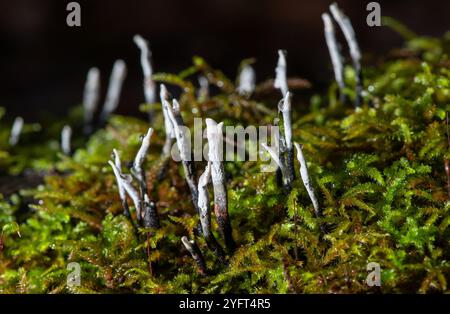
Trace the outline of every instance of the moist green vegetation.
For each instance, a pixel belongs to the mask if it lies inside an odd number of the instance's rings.
[[[81,106],[69,115],[69,121],[50,123],[40,130],[38,125],[25,125],[19,144],[13,147],[7,145],[10,125],[4,115],[0,127],[0,163],[2,179],[0,202],[0,293],[300,293],[449,292],[450,266],[450,208],[446,162],[450,157],[447,116],[450,103],[450,32],[441,39],[410,36],[404,47],[364,68],[364,106],[355,110],[352,104],[355,80],[352,68],[346,68],[345,75],[349,103],[343,105],[337,98],[337,85],[332,83],[327,92],[314,95],[308,103],[296,98],[305,92],[297,91],[293,100],[293,139],[303,144],[311,178],[324,216],[316,218],[308,195],[299,178],[299,164],[295,163],[297,176],[290,192],[279,187],[274,173],[261,172],[261,162],[226,162],[229,211],[237,248],[224,265],[207,248],[203,238],[196,237],[210,273],[202,277],[194,261],[182,245],[180,238],[187,235],[192,239],[198,221],[183,174],[182,165],[170,160],[165,178],[159,179],[158,174],[163,163],[160,154],[164,139],[161,104],[149,105],[158,112],[151,125],[155,130],[145,165],[150,196],[156,201],[161,227],[152,233],[148,245],[147,230],[135,231],[129,220],[123,215],[115,178],[108,164],[113,148],[120,150],[123,161],[132,161],[140,145],[139,136],[145,133],[149,125],[146,121],[117,115],[88,139],[74,138],[74,156],[58,154],[59,133],[64,123],[72,124],[75,134],[81,134]],[[269,125],[277,115],[278,92],[267,93],[267,84],[261,84],[251,99],[235,94],[235,83],[196,56],[192,67],[178,74],[155,74],[155,80],[179,87],[181,110],[187,126],[192,126],[193,117],[210,117],[227,125]],[[193,80],[202,72],[219,93],[207,99],[198,99]],[[382,287],[369,287],[365,282],[368,262],[379,262],[382,272]],[[81,286],[67,287],[66,280],[70,261],[81,264]],[[213,214],[213,228],[216,238],[223,243]],[[29,176],[39,177],[34,184]],[[199,162],[197,169],[203,169],[204,163]]]

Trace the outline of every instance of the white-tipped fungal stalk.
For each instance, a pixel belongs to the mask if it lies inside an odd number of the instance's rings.
[[[290,92],[287,92],[279,106],[279,110],[282,114],[283,119],[284,133],[285,145],[288,150],[292,148],[292,134],[291,113],[291,97]]]
[[[340,27],[348,44],[354,68],[355,68],[357,82],[356,83],[356,98],[355,105],[359,106],[361,102],[362,86],[362,76],[360,60],[361,60],[361,54],[359,46],[356,37],[355,33],[350,20],[339,8],[335,2],[330,6],[330,10],[334,18]]]
[[[140,58],[141,65],[143,70],[144,78],[144,82],[143,84],[146,103],[150,104],[156,102],[156,87],[155,83],[152,78],[153,73],[153,69],[151,63],[151,50],[150,52],[148,41],[143,38],[143,37],[139,35],[134,35],[133,39],[135,43],[141,51]]]
[[[204,76],[202,75],[198,77],[199,86],[198,97],[198,98],[200,101],[204,101],[204,100],[208,99],[209,95],[209,84],[208,79]]]
[[[101,121],[105,122],[112,112],[114,112],[118,106],[120,98],[123,82],[126,76],[126,63],[122,60],[116,60],[113,66],[113,69],[111,73],[110,79],[105,101],[101,115]]]
[[[334,18],[340,27],[348,44],[350,51],[351,56],[353,61],[359,62],[361,58],[361,54],[360,50],[353,27],[349,18],[341,11],[336,3],[330,4],[330,10]]]
[[[294,142],[297,152],[297,158],[300,164],[300,173],[302,181],[312,203],[316,216],[319,216],[320,214],[319,204],[313,187],[310,181],[307,165],[302,151],[302,146],[295,142]]]
[[[92,125],[95,112],[97,108],[100,96],[100,72],[98,68],[92,67],[88,72],[83,95],[84,122],[85,126],[85,132],[90,133],[92,129]]]
[[[256,75],[254,70],[252,66],[250,65],[245,65],[241,71],[239,75],[239,85],[237,89],[238,93],[242,95],[250,95],[254,92],[256,83],[255,84],[256,79]]]
[[[282,50],[278,50],[278,54],[279,56],[277,66],[275,72],[276,72],[276,76],[274,82],[274,87],[281,90],[283,97],[285,96],[288,91],[287,74],[287,68],[286,55],[284,51]]]
[[[114,163],[118,171],[117,174],[115,170],[113,167],[114,174],[115,174],[119,192],[119,195],[122,202],[126,202],[126,193],[121,181],[120,178],[119,174],[120,174],[122,170],[122,166],[120,156],[117,150],[115,149],[113,149],[113,155]]]
[[[186,236],[182,236],[181,240],[183,244],[192,257],[196,263],[198,267],[200,272],[203,276],[207,274],[207,270],[205,262],[202,254],[200,250],[194,240],[189,240]]]
[[[324,30],[326,42],[329,52],[333,67],[335,79],[339,87],[341,95],[343,95],[343,91],[345,87],[345,84],[343,76],[343,62],[342,57],[340,53],[336,38],[334,26],[332,22],[331,18],[328,13],[322,13],[322,19],[324,23]]]
[[[13,123],[9,139],[9,144],[13,146],[15,146],[19,141],[21,132],[22,132],[24,121],[22,117],[16,117],[16,118]]]
[[[162,106],[166,136],[170,138],[175,138],[175,135],[173,126],[168,113],[168,109],[167,106],[170,106],[169,99],[169,93],[167,90],[166,86],[162,83],[160,86],[160,98]]]
[[[147,132],[142,138],[141,146],[140,147],[136,155],[134,160],[132,169],[132,173],[140,183],[141,185],[145,185],[146,187],[145,178],[145,172],[143,169],[143,164],[145,160],[150,144],[150,139],[153,133],[153,129],[149,128]],[[147,191],[143,191],[143,195],[147,193]]]
[[[234,251],[235,245],[232,235],[232,231],[228,213],[228,203],[226,183],[225,172],[223,164],[223,122],[217,124],[213,119],[207,118],[206,120],[207,130],[206,130],[209,148],[208,157],[211,164],[211,175],[214,192],[214,210],[221,233],[224,238],[227,249],[230,252]]]
[[[61,149],[64,154],[69,155],[70,155],[71,151],[71,145],[72,129],[69,125],[65,125],[62,130],[61,133]]]

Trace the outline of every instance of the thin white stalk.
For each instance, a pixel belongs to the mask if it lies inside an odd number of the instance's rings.
[[[330,6],[330,10],[334,18],[340,27],[348,44],[350,50],[350,54],[354,63],[359,63],[361,58],[361,54],[359,46],[356,37],[355,33],[350,20],[339,8],[335,2]]]
[[[133,174],[138,180],[141,184],[145,183],[145,177],[143,168],[143,164],[145,160],[150,144],[150,139],[152,135],[154,129],[150,128],[149,128],[145,136],[143,136],[141,146],[136,155],[134,161],[132,171],[133,169]]]
[[[164,84],[160,84],[160,98],[162,106],[166,136],[170,138],[175,138],[174,128],[170,119],[168,111],[168,107],[170,107],[169,98],[169,94]]]
[[[144,83],[143,83],[146,102],[150,104],[156,102],[156,87],[155,83],[152,78],[153,73],[153,69],[151,63],[151,50],[150,52],[148,41],[143,38],[143,37],[139,35],[134,35],[133,39],[135,43],[141,51],[140,60],[143,71],[144,77]]]
[[[211,174],[211,162],[208,162],[204,172],[200,177],[198,183],[198,205],[200,212],[200,220],[203,232],[203,234],[206,239],[210,236],[211,224],[211,213],[209,197],[208,188],[208,184],[210,180]]]
[[[343,60],[339,50],[335,34],[335,30],[331,18],[328,13],[322,13],[322,19],[324,23],[324,30],[326,42],[329,52],[333,67],[333,69],[336,81],[342,93],[342,91],[345,87],[343,76]]]
[[[110,79],[105,101],[101,115],[101,119],[104,123],[113,111],[115,111],[119,103],[123,82],[126,76],[126,63],[122,60],[116,60],[113,66],[113,69],[111,73]]]
[[[275,80],[274,83],[274,87],[281,90],[283,97],[285,96],[288,91],[287,76],[287,68],[286,55],[284,51],[282,50],[278,50],[278,54],[279,56],[277,66],[275,70],[276,74]]]
[[[120,176],[117,174],[121,173],[122,169],[121,161],[120,156],[117,150],[115,149],[113,149],[113,153],[114,161],[116,167],[118,171],[116,175],[116,172],[113,167],[113,170],[115,174],[119,192],[119,195],[122,202],[126,201],[126,193],[121,181]]]
[[[307,166],[302,150],[302,146],[295,142],[294,142],[297,152],[297,158],[300,164],[300,173],[302,181],[312,203],[316,216],[320,215],[320,213],[319,204],[313,187],[310,181]]]
[[[86,82],[84,89],[83,99],[84,117],[84,122],[86,126],[90,126],[92,124],[94,115],[97,108],[100,95],[100,72],[98,68],[94,67],[88,71]]]
[[[69,125],[65,125],[62,130],[61,133],[61,148],[64,154],[69,155],[71,152],[71,145],[72,129]]]
[[[125,190],[132,200],[133,201],[138,219],[140,219],[142,211],[142,204],[140,196],[138,191],[131,183],[133,178],[129,175],[125,175],[121,173],[114,163],[110,160],[108,162],[112,168],[117,180],[120,180],[121,184]]]
[[[202,275],[206,275],[207,271],[206,265],[202,254],[194,240],[188,240],[187,236],[183,236],[181,239],[182,242],[185,247],[191,255],[194,260],[199,268],[200,272]]]
[[[13,123],[9,139],[9,144],[13,146],[15,146],[19,141],[21,132],[22,132],[24,121],[22,117],[16,117],[16,118]]]
[[[287,92],[279,106],[279,110],[282,114],[283,118],[283,122],[285,137],[284,135],[285,141],[285,145],[289,151],[292,147],[292,133],[291,112],[291,96],[290,92]]]
[[[255,71],[251,65],[246,65],[241,71],[239,75],[239,85],[237,89],[238,93],[242,95],[250,95],[254,92],[256,83],[255,84],[256,78]]]

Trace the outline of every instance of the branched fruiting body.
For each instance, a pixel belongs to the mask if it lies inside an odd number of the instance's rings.
[[[97,108],[100,97],[100,72],[98,68],[93,67],[88,72],[86,81],[84,89],[83,99],[84,119],[84,126],[83,131],[85,135],[90,135],[93,130],[93,121],[95,112]]]
[[[113,155],[114,163],[118,171],[119,172],[114,171],[114,167],[113,169],[114,173],[115,174],[119,192],[119,196],[121,200],[123,209],[123,214],[127,217],[131,219],[131,213],[130,213],[128,204],[126,196],[126,192],[122,184],[121,179],[119,174],[121,173],[122,169],[121,161],[120,156],[117,150],[113,148]]]
[[[145,160],[150,144],[150,139],[153,132],[153,128],[149,128],[145,136],[143,136],[141,146],[136,155],[134,160],[132,169],[132,173],[138,181],[140,185],[141,193],[142,197],[148,193],[145,172],[143,168],[143,164]]]
[[[113,162],[111,160],[107,162],[111,165],[111,166],[116,177],[116,179],[120,181],[120,184],[132,200],[136,210],[136,214],[138,222],[140,223],[141,221],[142,213],[142,209],[143,203],[140,197],[138,190],[131,184],[132,180],[132,176],[122,174]]]
[[[192,156],[192,152],[190,149],[190,143],[186,133],[186,128],[185,126],[179,110],[179,106],[178,102],[174,98],[172,107],[167,101],[164,106],[167,108],[168,117],[169,117],[172,124],[180,154],[181,161],[183,166],[186,181],[190,190],[193,204],[198,214],[199,213],[198,204],[198,194],[196,182],[195,177],[195,167]]]
[[[200,250],[194,240],[190,240],[185,236],[184,235],[181,239],[183,244],[188,251],[189,252],[196,263],[199,269],[201,275],[205,276],[208,273],[205,261],[203,256]]]
[[[307,166],[302,150],[302,146],[297,143],[294,143],[295,146],[297,150],[297,158],[300,164],[300,173],[302,181],[311,201],[313,205],[314,210],[317,217],[321,215],[321,212],[319,208],[319,204],[309,177]]]
[[[206,120],[207,130],[207,134],[209,149],[208,156],[211,163],[211,174],[214,193],[214,210],[222,236],[224,237],[225,242],[228,252],[233,252],[235,248],[235,243],[232,236],[232,230],[228,212],[228,202],[226,184],[225,172],[223,164],[223,130],[222,132],[223,122],[217,124],[214,120],[207,118]]]
[[[111,74],[108,88],[105,101],[102,112],[100,118],[101,123],[104,124],[112,112],[114,112],[118,105],[122,88],[123,82],[126,76],[126,63],[122,60],[118,60],[113,64],[113,69]]]

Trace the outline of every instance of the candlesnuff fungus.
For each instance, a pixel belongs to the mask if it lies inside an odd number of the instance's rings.
[[[9,140],[9,144],[13,146],[15,146],[18,142],[19,141],[21,132],[23,127],[24,121],[22,117],[16,117],[14,121],[12,126],[10,135]]]
[[[163,118],[164,118],[165,134],[166,134],[165,141],[162,152],[163,158],[166,158],[170,156],[170,151],[172,147],[173,140],[175,137],[174,129],[168,113],[168,106],[170,106],[169,99],[169,94],[164,84],[160,84],[160,98],[162,106]]]
[[[307,166],[302,150],[302,145],[298,144],[299,143],[294,142],[294,144],[297,150],[297,158],[300,164],[300,173],[302,181],[311,201],[313,205],[314,210],[317,217],[321,215],[321,212],[319,208],[319,204],[317,199],[315,193],[314,189],[310,181]]]
[[[135,43],[141,51],[140,60],[143,71],[144,76],[144,80],[143,84],[146,103],[151,104],[156,101],[156,87],[155,83],[152,78],[153,73],[153,69],[151,63],[151,52],[149,48],[148,41],[138,34],[133,37]],[[153,112],[149,111],[149,116],[151,120],[152,117],[152,113]]]
[[[83,95],[84,122],[84,132],[87,136],[92,132],[93,128],[93,120],[95,112],[97,108],[100,95],[100,72],[98,68],[92,67],[88,72]]]
[[[149,128],[145,136],[142,137],[142,141],[141,146],[138,151],[135,157],[131,171],[132,175],[136,178],[139,183],[140,189],[140,197],[143,211],[141,216],[144,227],[149,228],[157,228],[159,225],[156,209],[156,205],[149,200],[145,171],[143,168],[143,164],[145,160],[150,144],[150,139],[153,133],[153,129]]]
[[[256,78],[255,72],[252,66],[248,64],[244,66],[239,74],[239,85],[237,89],[238,93],[245,96],[249,96],[254,92],[256,83],[255,82],[255,76]]]
[[[185,236],[184,235],[181,239],[182,242],[185,247],[189,252],[196,263],[199,269],[201,275],[205,276],[208,272],[207,270],[205,261],[201,252],[194,240],[190,240]]]
[[[187,129],[182,118],[179,108],[179,105],[176,99],[173,99],[173,106],[170,106],[170,103],[168,101],[164,101],[164,105],[167,111],[169,119],[171,121],[176,139],[176,141],[184,171],[186,181],[190,190],[193,204],[193,205],[199,215],[198,202],[198,194],[195,177],[195,167],[192,156],[192,152],[190,148],[190,139],[187,138]]]
[[[211,175],[214,193],[214,210],[222,236],[224,237],[226,247],[229,253],[233,252],[235,248],[235,243],[232,236],[232,230],[228,212],[228,199],[227,194],[225,172],[223,162],[223,130],[222,132],[223,122],[217,124],[213,119],[207,118],[206,120],[207,130],[206,130],[209,147],[208,158],[211,163]]]
[[[213,253],[223,262],[225,254],[223,250],[211,231],[211,213],[209,196],[208,189],[208,184],[210,180],[211,174],[211,162],[208,162],[204,172],[200,177],[198,181],[198,205],[200,212],[200,220],[202,229],[202,233],[208,246]]]
[[[131,171],[132,175],[137,179],[140,185],[141,193],[142,197],[148,193],[145,172],[143,168],[143,164],[145,160],[150,144],[150,139],[153,133],[153,129],[149,128],[145,136],[142,137],[141,145],[135,157]]]
[[[282,158],[280,156],[280,162],[286,164],[287,175],[289,176],[288,182],[292,182],[295,178],[294,159],[294,149],[292,143],[292,134],[291,111],[291,95],[289,91],[288,91],[281,102],[280,102],[278,110],[282,113],[284,134],[284,140],[282,143],[282,148],[279,154],[283,154],[286,150],[286,156]]]
[[[118,182],[119,180],[121,185],[132,200],[135,207],[136,213],[137,218],[138,222],[141,222],[142,213],[142,209],[143,203],[139,195],[139,193],[137,189],[131,184],[133,178],[129,175],[125,175],[121,173],[121,172],[111,160],[107,161],[111,166]],[[120,187],[119,190],[120,192]]]
[[[199,101],[202,102],[209,98],[209,84],[208,80],[205,76],[201,75],[198,78],[199,85],[199,89],[198,94],[197,96]]]
[[[156,204],[152,201],[149,199],[148,194],[144,194],[143,209],[143,215],[142,219],[144,228],[159,228],[159,219],[157,213]]]
[[[265,143],[261,143],[262,147],[266,150],[274,161],[278,166],[281,171],[282,177],[282,181],[283,185],[286,189],[290,189],[291,185],[291,183],[289,173],[287,168],[285,164],[280,161],[279,154],[274,148],[270,147]]]
[[[63,153],[67,155],[70,155],[71,151],[71,143],[72,129],[69,125],[65,125],[62,130],[61,133],[61,148]]]
[[[342,57],[340,53],[338,44],[336,38],[335,30],[331,18],[328,13],[322,13],[322,19],[324,23],[324,30],[326,42],[329,52],[332,63],[335,79],[337,83],[339,88],[340,98],[341,102],[345,102],[345,93],[344,95],[345,84],[343,76],[343,62]]]
[[[277,66],[275,70],[276,74],[276,76],[274,82],[274,87],[281,90],[283,97],[285,96],[288,91],[287,76],[287,67],[286,56],[286,52],[282,50],[278,50],[278,54],[279,56]]]
[[[120,179],[120,174],[122,170],[122,167],[119,152],[115,149],[113,149],[113,155],[114,163],[116,167],[117,171],[113,168],[114,173],[116,177],[116,181],[118,186],[119,194],[120,199],[121,199],[123,210],[124,215],[131,219],[131,213],[130,213],[128,204],[126,196],[126,192],[122,184],[121,177]]]
[[[355,106],[357,107],[361,105],[362,85],[362,71],[360,62],[361,58],[361,54],[359,46],[356,37],[355,33],[350,20],[339,8],[335,2],[330,6],[330,10],[334,18],[340,27],[343,33],[349,47],[350,53],[355,71],[356,75],[356,88],[355,95],[356,93]]]
[[[109,84],[103,109],[101,113],[100,118],[101,123],[105,123],[110,115],[118,106],[123,82],[126,76],[126,63],[122,60],[116,60],[113,66],[113,69],[111,73]]]

